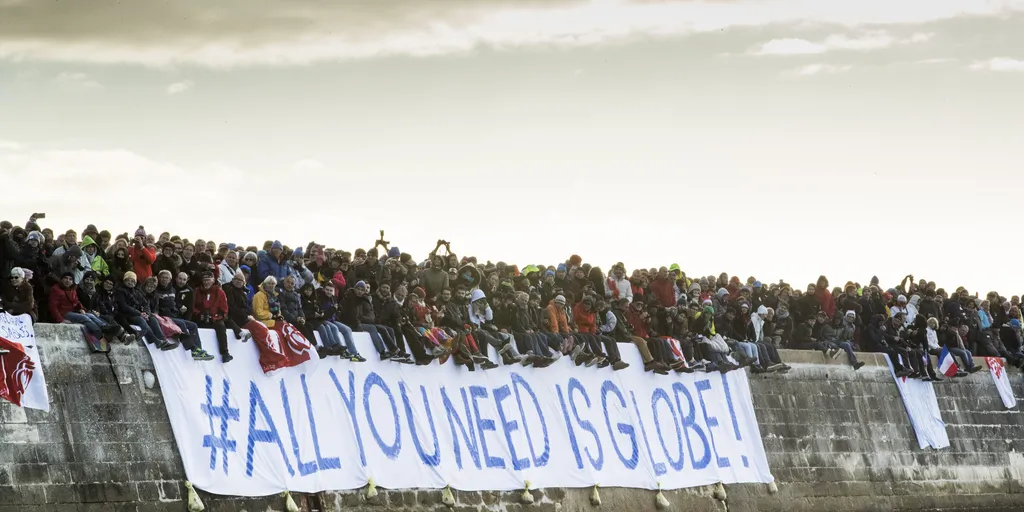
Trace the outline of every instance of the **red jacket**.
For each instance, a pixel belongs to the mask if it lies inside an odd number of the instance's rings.
[[[220,285],[215,283],[209,290],[197,289],[194,291],[195,303],[193,317],[196,318],[201,317],[204,313],[208,313],[213,321],[225,320],[228,310],[228,305],[226,295]]]
[[[575,304],[573,309],[574,319],[579,332],[593,334],[597,333],[597,328],[595,322],[595,312],[586,312],[582,302]]]
[[[834,317],[835,309],[835,301],[830,291],[826,288],[818,288],[815,292],[815,296],[819,303],[822,311],[824,311],[830,320]]]
[[[150,247],[144,247],[138,250],[134,245],[128,248],[129,258],[133,265],[133,270],[137,276],[137,281],[140,285],[147,279],[153,275],[152,266],[156,259],[156,250]]]
[[[625,316],[631,327],[634,335],[641,338],[646,338],[650,337],[646,329],[646,324],[644,320],[641,316],[641,313],[630,307],[627,311]]]
[[[676,305],[674,283],[670,278],[661,279],[656,277],[650,285],[650,290],[658,299],[661,306],[666,307],[672,307]]]
[[[77,288],[74,284],[70,289],[64,289],[60,283],[55,283],[51,289],[48,303],[51,319],[58,324],[64,321],[64,316],[70,312],[79,312],[84,309],[79,301],[77,294]]]

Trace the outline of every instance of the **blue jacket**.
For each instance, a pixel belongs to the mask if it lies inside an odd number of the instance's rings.
[[[269,276],[274,276],[279,283],[288,275],[288,265],[287,261],[283,264],[275,260],[272,255],[268,253],[260,257],[258,263],[255,275],[256,277],[254,285],[258,286]]]

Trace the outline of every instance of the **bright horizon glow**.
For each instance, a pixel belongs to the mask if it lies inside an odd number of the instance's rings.
[[[515,0],[345,3],[257,0],[241,10],[195,1],[68,4],[32,0],[0,2],[0,176],[9,192],[1,217],[21,225],[34,210],[49,214],[43,225],[58,231],[93,224],[113,232],[146,230],[260,246],[269,237],[297,247],[313,240],[347,250],[370,247],[379,230],[404,251],[423,259],[439,237],[450,241],[457,254],[517,264],[556,264],[574,253],[605,270],[620,260],[629,268],[679,265],[691,276],[726,273],[802,287],[824,273],[833,287],[878,276],[887,288],[909,273],[945,288],[1018,295],[1024,292],[1024,276],[1016,261],[1023,252],[1019,142],[1024,134],[1024,1],[942,0],[917,4],[838,1]]]

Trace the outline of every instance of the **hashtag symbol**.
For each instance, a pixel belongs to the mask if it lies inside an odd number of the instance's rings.
[[[227,379],[223,379],[223,397],[221,406],[214,406],[212,400],[212,390],[213,382],[211,376],[206,376],[206,403],[201,405],[201,410],[209,419],[210,434],[203,436],[203,448],[211,448],[210,466],[211,470],[215,469],[218,450],[222,453],[222,465],[224,473],[228,474],[228,451],[236,452],[236,441],[228,438],[228,420],[239,421],[240,416],[238,408],[231,408],[229,404],[229,395],[230,385]],[[214,426],[214,418],[220,418],[220,431],[218,436]]]

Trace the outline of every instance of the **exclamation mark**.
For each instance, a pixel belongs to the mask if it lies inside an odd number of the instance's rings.
[[[738,420],[735,411],[727,378],[725,374],[720,374],[722,381],[728,406],[733,428],[734,428],[734,433],[737,440],[742,442],[742,436],[738,424]],[[749,467],[749,461],[747,455],[742,455],[741,458],[744,467]]]

